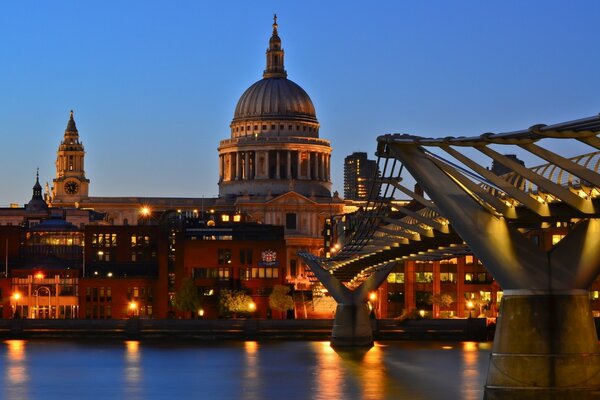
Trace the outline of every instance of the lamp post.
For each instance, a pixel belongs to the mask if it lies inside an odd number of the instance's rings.
[[[18,302],[21,297],[21,295],[19,292],[15,292],[12,296],[12,297],[15,302],[15,308],[13,312],[13,318],[17,318],[19,317],[18,312]]]
[[[472,318],[472,310],[474,306],[474,305],[473,301],[469,300],[467,303],[467,308],[469,313],[468,317],[469,319]]]
[[[138,307],[137,302],[133,301],[132,300],[129,304],[129,309],[131,313],[131,316],[132,318],[136,316]]]
[[[371,317],[377,318],[377,302],[376,304],[377,296],[377,292],[373,291],[369,293],[369,303],[370,303],[373,314],[373,316]]]
[[[248,309],[252,316],[253,316],[255,311],[256,311],[256,305],[252,300],[248,305]]]

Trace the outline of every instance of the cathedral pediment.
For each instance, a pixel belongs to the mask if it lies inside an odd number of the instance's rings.
[[[265,204],[274,205],[285,205],[283,204],[290,205],[310,205],[317,204],[316,202],[294,191],[290,191],[266,201]]]

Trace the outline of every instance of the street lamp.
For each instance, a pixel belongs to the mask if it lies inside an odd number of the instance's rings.
[[[137,302],[133,301],[132,300],[129,304],[129,309],[131,312],[131,317],[132,317],[136,316],[137,310],[137,306],[138,308]]]
[[[15,292],[12,296],[12,297],[15,302],[15,308],[13,312],[13,318],[17,318],[18,316],[18,301],[20,300],[21,296],[22,295],[18,292]]]
[[[469,312],[469,314],[468,318],[471,318],[472,316],[472,309],[474,308],[474,304],[473,301],[469,300],[466,305]]]
[[[248,309],[251,313],[255,311],[256,309],[256,305],[253,301],[248,304]]]
[[[369,304],[370,308],[373,313],[372,317],[377,317],[377,306],[376,308],[377,293],[374,291],[373,291],[369,293]]]

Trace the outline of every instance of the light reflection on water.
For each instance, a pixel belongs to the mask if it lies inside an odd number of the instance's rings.
[[[29,398],[27,390],[29,377],[27,371],[25,347],[26,343],[24,340],[8,340],[4,342],[6,346],[5,360],[6,363],[4,368],[6,385],[3,385],[7,399],[27,399]]]
[[[332,349],[328,342],[234,342],[147,342],[131,341],[117,342],[17,340],[6,340],[0,348],[0,366],[3,370],[0,398],[11,400],[61,399],[66,398],[107,399],[162,399],[166,398],[193,399],[200,398],[258,400],[280,399],[353,400],[411,399],[420,400],[451,399],[477,400],[482,398],[490,350],[490,343],[392,342],[378,343],[370,349]]]
[[[140,384],[142,381],[141,355],[139,347],[140,345],[139,341],[130,340],[125,342],[125,346],[126,350],[125,354],[124,377],[125,375],[124,398],[131,399],[143,399],[142,387]]]

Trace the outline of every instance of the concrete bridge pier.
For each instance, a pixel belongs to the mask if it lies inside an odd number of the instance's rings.
[[[485,400],[494,400],[517,399],[521,400],[538,399],[600,399],[600,349],[590,307],[588,295],[585,290],[566,291],[562,293],[532,293],[527,291],[511,290],[504,293],[490,361],[485,389]]]
[[[373,347],[373,331],[370,316],[370,312],[367,302],[369,292],[377,289],[383,282],[395,264],[390,263],[377,269],[370,277],[353,290],[346,287],[327,270],[314,255],[307,253],[299,253],[318,279],[327,289],[337,303],[332,332],[331,347]]]
[[[334,319],[331,342],[331,346],[336,347],[369,347],[373,346],[373,335],[369,307],[365,301],[361,304],[338,304],[336,308],[336,314]]]

